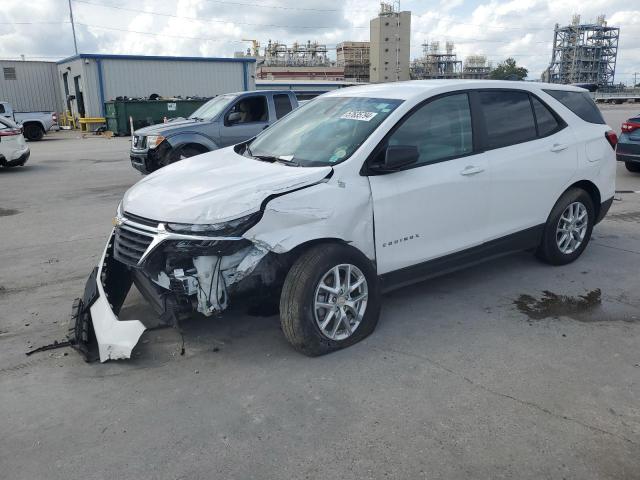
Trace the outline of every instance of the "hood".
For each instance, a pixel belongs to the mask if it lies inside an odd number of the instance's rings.
[[[227,221],[256,212],[267,197],[319,182],[332,172],[332,167],[294,167],[276,163],[269,163],[245,157],[236,153],[232,146],[186,159],[158,170],[137,183],[126,192],[123,201],[123,211],[146,218],[165,222],[207,224]]]
[[[169,134],[174,130],[182,129],[189,126],[201,125],[209,122],[205,121],[190,119],[184,119],[182,120],[178,120],[166,123],[161,123],[149,126],[134,131],[134,135],[139,136],[157,135],[160,134],[165,136]]]

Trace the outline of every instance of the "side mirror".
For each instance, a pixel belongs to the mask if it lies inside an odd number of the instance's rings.
[[[237,123],[241,120],[241,113],[239,112],[233,112],[229,114],[227,118],[227,123],[231,125]]]
[[[384,162],[379,169],[383,171],[394,171],[410,165],[415,164],[418,160],[420,155],[417,147],[413,145],[389,145],[386,149],[384,158]]]

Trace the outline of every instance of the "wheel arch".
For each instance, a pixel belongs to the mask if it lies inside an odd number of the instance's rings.
[[[596,185],[592,182],[588,180],[581,180],[576,182],[571,185],[566,189],[562,193],[559,198],[563,195],[569,190],[573,188],[578,188],[583,190],[587,192],[592,200],[595,212],[595,219],[599,218],[601,208],[602,204],[602,200],[600,191]]]
[[[319,245],[327,244],[341,245],[351,249],[372,265],[375,271],[376,269],[376,263],[372,260],[362,251],[349,242],[337,237],[324,237],[307,240],[297,245],[292,249],[282,253],[271,252],[271,254],[276,255],[283,261],[285,267],[284,272],[285,277],[298,258],[310,249]]]
[[[205,153],[219,148],[217,144],[214,141],[203,135],[195,133],[190,133],[186,134],[179,134],[169,137],[165,140],[169,145],[172,150],[177,150],[189,146],[201,150],[201,153]]]

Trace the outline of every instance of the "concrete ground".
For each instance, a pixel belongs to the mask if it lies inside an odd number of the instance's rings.
[[[564,267],[548,267],[525,252],[387,294],[379,326],[371,337],[351,348],[320,358],[307,358],[293,351],[280,333],[278,317],[251,317],[240,304],[220,318],[185,323],[185,356],[180,356],[181,337],[171,329],[148,331],[130,361],[87,364],[72,349],[62,349],[25,356],[27,350],[65,337],[70,308],[103,248],[115,209],[124,191],[141,177],[128,165],[128,139],[79,138],[64,131],[32,145],[32,156],[27,167],[0,172],[0,477],[10,479],[237,479],[496,478],[639,479],[640,470],[640,194],[619,194],[608,217],[594,231],[593,241],[579,261]],[[618,190],[640,190],[640,177],[618,166]],[[151,315],[138,295],[131,294],[121,316]],[[636,110],[624,106],[602,108],[613,127]]]

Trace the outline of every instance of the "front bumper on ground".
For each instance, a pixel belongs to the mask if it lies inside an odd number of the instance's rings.
[[[30,157],[30,151],[28,147],[22,152],[18,152],[18,157],[10,160],[7,160],[4,156],[0,155],[0,166],[5,166],[10,167],[24,165]]]
[[[132,351],[146,327],[138,320],[120,320],[117,315],[131,286],[132,281],[131,274],[121,263],[113,259],[113,253],[114,231],[112,231],[100,261],[99,266],[94,269],[87,281],[83,298],[74,304],[70,340],[74,347],[83,354],[87,361],[94,360],[97,353],[101,362],[113,360],[130,358]]]

